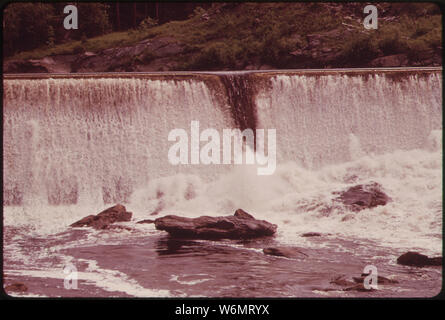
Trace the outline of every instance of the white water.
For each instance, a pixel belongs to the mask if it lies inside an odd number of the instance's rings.
[[[7,203],[22,198],[21,205],[4,207],[5,225],[32,225],[35,232],[42,234],[64,230],[69,224],[86,215],[98,212],[110,203],[124,202],[136,220],[153,217],[148,214],[159,208],[162,214],[174,213],[190,216],[232,214],[235,209],[242,208],[261,218],[277,223],[279,241],[293,243],[306,241],[298,235],[307,231],[327,232],[348,237],[376,240],[383,245],[411,248],[416,247],[435,254],[441,253],[442,207],[442,126],[442,80],[438,72],[427,76],[405,76],[395,81],[385,75],[372,75],[366,80],[363,76],[331,75],[326,76],[280,75],[271,78],[272,89],[260,89],[256,97],[257,128],[277,128],[278,167],[273,176],[257,176],[256,166],[172,166],[167,160],[169,131],[174,128],[189,128],[191,120],[199,120],[202,128],[229,129],[235,124],[229,107],[203,81],[195,80],[103,79],[4,80],[4,196]],[[369,181],[379,182],[393,201],[387,205],[353,214],[333,202],[332,192]]]

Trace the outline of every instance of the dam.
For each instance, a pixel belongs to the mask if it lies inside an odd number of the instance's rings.
[[[202,127],[220,130],[224,128],[277,129],[277,163],[291,161],[308,169],[316,169],[326,165],[350,161],[357,155],[382,154],[397,149],[408,150],[422,147],[432,131],[442,129],[442,80],[440,68],[409,68],[401,69],[307,70],[301,71],[185,73],[123,74],[94,74],[4,75],[3,115],[4,205],[19,205],[41,201],[51,204],[74,204],[80,202],[128,202],[133,191],[143,186],[150,180],[180,173],[193,173],[208,179],[229,170],[228,166],[172,166],[167,159],[169,145],[167,133],[176,128],[190,128],[190,121],[199,121]],[[352,151],[351,146],[356,139],[360,145],[359,150]]]
[[[430,256],[442,255],[443,192],[442,179],[442,68],[395,68],[389,69],[276,70],[252,72],[198,72],[71,74],[31,74],[3,75],[3,190],[4,278],[9,282],[23,282],[29,285],[29,294],[38,296],[115,297],[358,297],[432,297],[441,290],[442,272],[440,267],[420,268],[414,272],[396,264],[397,257],[408,251],[418,251]],[[175,165],[169,162],[169,132],[179,129],[186,136],[191,136],[192,125],[197,122],[202,130],[211,129],[220,134],[226,129],[254,132],[257,140],[261,130],[274,132],[276,168],[271,175],[257,175],[257,164],[191,164],[191,159]],[[171,214],[187,217],[230,215],[239,208],[278,226],[274,238],[243,241],[230,240],[214,241],[173,239],[146,221]],[[366,184],[379,185],[390,200],[387,204],[354,212],[335,200],[339,191]],[[399,281],[371,292],[347,292],[331,281],[342,275],[360,275],[368,265],[378,267],[378,274]],[[129,222],[120,222],[114,229],[69,228],[72,223],[88,215],[94,214],[117,203],[124,204],[133,215]],[[302,250],[305,259],[292,259],[265,255],[262,249],[271,246]],[[71,291],[63,289],[66,265],[78,270],[79,288]],[[243,150],[247,157],[254,148],[247,142]],[[195,147],[206,147],[198,138]],[[318,236],[306,238],[308,232]]]

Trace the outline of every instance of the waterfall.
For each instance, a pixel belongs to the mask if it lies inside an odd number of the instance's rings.
[[[189,129],[191,120],[199,120],[201,129],[214,128],[220,132],[225,128],[277,129],[277,161],[293,161],[309,169],[351,160],[351,138],[363,154],[380,154],[397,149],[406,150],[423,147],[432,131],[441,129],[442,109],[442,78],[439,70],[397,70],[389,72],[368,71],[358,72],[270,72],[242,74],[189,74],[185,77],[172,74],[164,78],[155,75],[109,76],[20,77],[8,76],[4,78],[3,115],[4,205],[24,205],[43,202],[53,205],[102,202],[106,203],[127,202],[133,192],[153,179],[182,173],[193,174],[209,179],[228,170],[228,166],[204,165],[172,166],[166,156],[171,143],[167,139],[168,133],[175,128]]]
[[[406,150],[423,147],[428,136],[434,130],[442,128],[442,78],[440,72],[426,73],[399,73],[391,74],[369,72],[363,75],[340,74],[314,75],[279,75],[271,77],[272,89],[259,92],[256,98],[258,126],[265,128],[273,127],[277,129],[277,161],[291,160],[309,168],[318,168],[324,165],[351,160],[350,147],[350,135],[353,134],[360,142],[362,150],[365,154],[381,154],[399,149]]]

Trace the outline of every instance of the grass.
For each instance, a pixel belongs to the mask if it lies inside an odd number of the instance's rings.
[[[441,37],[442,31],[440,14],[428,17],[421,17],[414,19],[407,16],[400,17],[399,21],[384,22],[380,24],[378,30],[370,30],[364,34],[362,33],[353,34],[345,40],[342,50],[342,57],[353,62],[369,60],[379,55],[391,55],[405,53],[411,61],[418,61],[426,53],[441,47]]]
[[[72,54],[79,50],[75,48],[82,47],[86,51],[96,52],[113,47],[131,45],[147,37],[148,31],[141,32],[139,31],[135,31],[131,32],[118,32],[110,33],[105,35],[87,39],[86,41],[71,41],[67,43],[56,45],[52,47],[44,47],[29,51],[19,53],[11,57],[11,59],[38,59],[46,56],[66,54]]]

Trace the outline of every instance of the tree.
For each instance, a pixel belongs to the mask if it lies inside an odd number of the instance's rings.
[[[10,3],[4,10],[4,46],[5,54],[13,54],[18,51],[29,50],[45,44],[48,40],[49,36],[50,28],[54,23],[54,9],[51,5],[40,3]]]
[[[108,12],[109,6],[105,4],[101,3],[85,3],[77,3],[78,10],[79,24],[79,28],[76,33],[74,37],[78,40],[84,34],[89,38],[107,33],[111,31],[111,25],[109,21]]]

